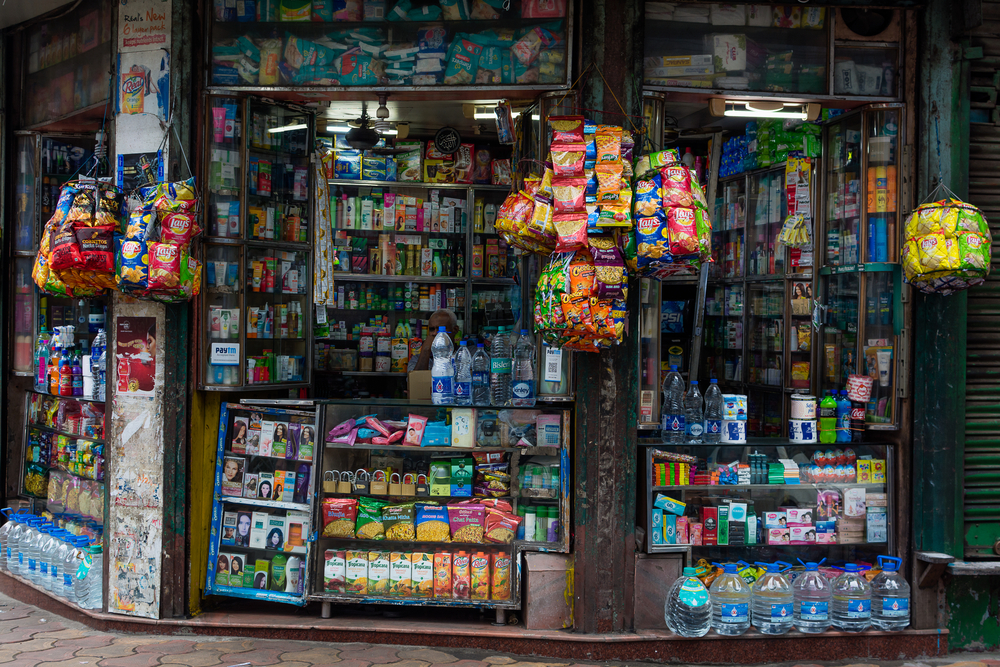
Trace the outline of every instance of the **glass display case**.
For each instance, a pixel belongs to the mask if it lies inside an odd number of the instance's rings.
[[[725,393],[738,393],[743,383],[744,323],[744,283],[711,286],[706,297],[705,322],[705,361],[706,377],[714,377],[719,381],[720,387]]]
[[[785,184],[785,167],[782,165],[776,168],[761,172],[754,172],[750,174],[747,184],[747,196],[749,207],[747,212],[748,222],[746,229],[746,273],[747,277],[783,275],[786,271],[785,247],[777,243],[777,238],[787,214],[787,204]]]
[[[313,113],[296,107],[272,104],[251,98],[207,96],[212,123],[206,130],[208,187],[206,219],[207,233],[204,240],[205,280],[201,389],[238,390],[250,386],[307,386],[310,381],[310,339],[312,326],[311,271],[312,178],[309,161],[313,121]]]
[[[712,243],[713,251],[713,262],[710,269],[712,278],[741,278],[744,274],[744,258],[745,244],[743,236],[747,219],[747,185],[745,175],[740,175],[720,180],[719,187],[721,196],[717,197],[713,225]]]
[[[34,24],[27,28],[24,38],[26,65],[21,84],[25,94],[20,127],[25,128],[50,124],[80,113],[95,110],[100,113],[107,102],[113,88],[110,84],[108,73],[111,69],[111,28],[114,3],[108,0],[72,8],[54,19]]]
[[[867,430],[896,429],[899,425],[898,367],[899,342],[902,331],[902,277],[899,263],[900,221],[909,205],[898,196],[903,176],[901,140],[904,105],[883,104],[871,105],[837,118],[826,126],[824,134],[826,153],[824,182],[827,188],[823,235],[825,264],[821,270],[822,327],[818,333],[819,391],[847,389],[850,376],[871,387],[865,409]]]
[[[667,551],[690,544],[692,560],[726,561],[786,561],[875,562],[877,555],[895,554],[892,519],[894,510],[889,485],[895,455],[894,446],[883,444],[855,444],[847,449],[824,449],[818,445],[793,444],[787,440],[750,438],[746,444],[689,446],[654,445],[645,447],[647,552]]]
[[[870,25],[860,19],[847,19],[834,8],[792,5],[679,3],[646,3],[643,85],[659,92],[707,92],[732,96],[828,95],[899,99],[898,73],[902,35],[899,12],[878,29],[881,41],[871,41]]]
[[[211,594],[305,605],[312,567],[313,519],[311,512],[314,490],[316,444],[320,431],[315,412],[224,403],[220,414],[208,564],[205,592]]]
[[[423,401],[320,401],[326,435],[322,461],[322,482],[314,505],[318,534],[311,599],[325,604],[354,602],[513,609],[520,608],[521,551],[569,552],[570,448],[571,410],[540,407],[536,410],[439,407]]]
[[[449,86],[466,88],[509,87],[527,89],[569,87],[570,37],[572,33],[572,3],[564,1],[521,0],[493,5],[485,2],[419,6],[408,3],[378,2],[334,4],[262,0],[255,4],[217,3],[207,18],[211,42],[208,84],[217,87],[355,87],[365,89],[402,86],[414,88]]]

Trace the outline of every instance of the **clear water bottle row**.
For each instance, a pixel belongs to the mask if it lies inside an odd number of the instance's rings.
[[[510,339],[512,328],[501,327],[491,340],[489,354],[482,343],[478,343],[475,354],[470,353],[468,341],[462,340],[456,353],[451,339],[444,327],[440,327],[432,342],[431,387],[432,402],[437,405],[516,407],[533,407],[535,403],[535,349],[533,341],[526,330],[522,330],[513,347]]]
[[[685,568],[683,575],[675,581],[668,593],[664,613],[668,629],[683,637],[702,637],[712,628],[720,635],[741,635],[752,626],[763,634],[781,635],[794,628],[804,633],[822,633],[832,626],[838,630],[860,632],[872,627],[882,630],[901,630],[909,625],[910,587],[899,572],[901,559],[879,555],[880,572],[870,584],[860,573],[861,568],[853,564],[845,565],[842,574],[832,581],[819,572],[819,563],[802,563],[806,570],[791,583],[787,574],[789,563],[756,563],[766,571],[751,586],[739,573],[746,563],[720,565],[724,570],[713,582],[710,590],[703,585],[694,568]]]
[[[663,403],[661,418],[661,425],[663,442],[673,444],[685,444],[716,443],[720,442],[722,433],[723,396],[715,378],[711,379],[703,400],[698,381],[692,381],[689,390],[685,393],[683,380],[676,365],[672,366],[662,385]]]
[[[0,527],[0,570],[12,573],[85,609],[102,609],[103,581],[102,547],[100,543],[92,544],[89,537],[74,535],[42,518],[25,512],[12,513],[10,507],[1,511],[8,520]]]

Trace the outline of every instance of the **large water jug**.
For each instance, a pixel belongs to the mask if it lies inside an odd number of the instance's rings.
[[[774,563],[756,563],[757,566],[766,568],[766,572],[757,580],[752,588],[752,624],[760,633],[777,635],[786,633],[792,628],[793,622],[794,593],[787,577],[781,572],[790,567],[789,563],[779,561]]]
[[[4,524],[0,527],[0,570],[4,571],[8,570],[7,564],[8,540],[10,534],[12,530],[18,523],[18,513],[14,513],[10,507],[0,510],[6,520]]]
[[[103,609],[103,548],[101,543],[95,543],[91,548],[91,553],[92,563],[89,576],[90,582],[90,590],[87,608],[101,610]]]
[[[51,526],[48,531],[48,538],[42,542],[40,558],[40,568],[38,584],[47,590],[52,590],[52,569],[57,566],[53,561],[61,541],[62,530],[55,526]]]
[[[899,571],[902,561],[898,558],[880,555],[877,560],[882,571],[871,581],[872,597],[871,618],[872,626],[880,630],[893,631],[901,630],[907,627],[910,621],[909,605],[911,588]]]
[[[794,626],[803,633],[820,633],[825,631],[831,626],[830,608],[832,597],[832,584],[825,576],[818,571],[818,566],[823,563],[805,562],[801,562],[805,568],[805,572],[796,578],[793,585],[794,595]]]
[[[716,578],[711,587],[710,591],[713,608],[712,628],[720,635],[742,635],[750,626],[750,619],[751,587],[738,573],[739,568],[738,564],[728,563],[723,566],[724,573]]]
[[[860,574],[861,568],[854,564],[846,564],[843,572],[833,583],[832,614],[832,625],[839,630],[858,632],[868,629],[871,624],[871,588],[868,582]]]
[[[35,579],[35,583],[40,587],[44,588],[49,577],[49,563],[46,559],[47,557],[46,548],[49,547],[53,539],[52,533],[59,529],[55,526],[50,524],[41,528],[41,536],[36,561],[36,566],[37,570]]]
[[[7,542],[7,561],[8,571],[13,574],[20,575],[20,545],[21,537],[26,534],[29,527],[27,523],[28,516],[20,512],[12,516],[17,518],[17,522],[8,535]]]
[[[67,556],[74,546],[70,541],[73,536],[68,531],[62,530],[58,535],[60,541],[53,556],[50,566],[50,577],[49,590],[58,595],[65,596],[63,577],[65,564]]]
[[[45,521],[39,521],[36,525],[27,549],[28,567],[28,572],[26,577],[33,583],[37,584],[39,580],[39,570],[41,546],[42,542],[48,538],[47,529],[52,525]]]
[[[76,602],[81,608],[89,609],[91,601],[91,588],[97,577],[95,569],[95,555],[100,553],[95,546],[86,543],[79,549],[80,555],[77,561],[78,567],[73,576],[74,580],[73,585]]]
[[[712,626],[712,612],[713,606],[709,592],[698,578],[694,568],[685,567],[682,576],[676,580],[669,591],[665,604],[664,618],[669,630],[682,637],[703,637]]]
[[[81,550],[85,548],[88,542],[87,538],[83,536],[73,536],[68,539],[69,547],[64,558],[61,563],[62,593],[60,594],[67,600],[74,603],[77,602],[75,585],[76,574],[83,559],[83,554]]]
[[[32,582],[34,578],[34,561],[32,557],[32,546],[39,533],[39,529],[43,520],[37,517],[32,517],[27,520],[28,528],[26,532],[22,534],[18,544],[19,575]]]

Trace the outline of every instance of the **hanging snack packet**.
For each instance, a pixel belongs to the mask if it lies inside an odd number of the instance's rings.
[[[595,268],[594,259],[589,250],[584,249],[576,252],[571,261],[569,267],[569,292],[571,296],[585,295],[589,297],[594,292],[595,278],[596,273]]]
[[[161,226],[160,239],[162,242],[173,243],[180,245],[188,245],[193,237],[201,231],[197,224],[195,216],[190,213],[182,213],[169,213],[164,216],[161,221]]]
[[[128,224],[125,230],[125,237],[129,239],[146,240],[149,238],[150,228],[154,218],[154,213],[150,211],[142,209],[134,209],[129,215]]]
[[[561,299],[564,314],[569,330],[579,335],[592,336],[596,334],[596,330],[594,326],[590,309],[590,297],[587,293],[573,296],[562,294]]]
[[[193,212],[197,206],[197,195],[195,190],[194,177],[183,181],[163,183],[156,186],[157,194],[153,205],[161,215],[170,212]]]
[[[690,173],[686,166],[680,164],[664,167],[661,171],[663,194],[663,205],[666,209],[673,206],[688,207],[693,205]]]
[[[553,116],[548,119],[548,124],[552,131],[552,144],[573,144],[584,143],[584,129],[585,121],[583,116]]]
[[[561,144],[552,146],[550,157],[555,177],[576,177],[584,175],[584,166],[586,149],[583,143],[575,144]]]
[[[599,164],[604,163],[606,164],[620,162],[621,158],[621,150],[622,128],[615,126],[599,125],[595,136],[597,153],[596,159]]]
[[[76,234],[76,226],[72,221],[68,220],[59,226],[50,242],[50,253],[48,259],[49,270],[60,271],[72,268],[79,268],[84,266],[84,260],[82,256]],[[77,199],[82,195],[78,194]]]
[[[75,197],[79,190],[73,185],[67,184],[61,188],[58,200],[54,211],[47,224],[55,228],[60,224],[66,220],[75,200]]]
[[[634,200],[634,213],[637,218],[653,216],[662,206],[662,199],[661,176],[657,172],[652,178],[638,180],[635,185]]]
[[[611,315],[612,305],[612,299],[600,299],[592,296],[590,304],[591,314],[597,337],[609,340],[615,340],[615,329]]]
[[[556,213],[553,217],[553,221],[557,234],[556,252],[569,252],[586,248],[587,242],[587,212],[574,212],[572,213]]]
[[[95,209],[97,194],[94,184],[88,183],[80,184],[75,194],[72,205],[69,210],[66,219],[67,222],[80,222],[88,225],[93,224],[95,213]]]
[[[636,231],[631,230],[615,230],[618,247],[621,251],[627,270],[634,272],[637,270],[637,250]]]
[[[669,235],[669,249],[671,254],[676,257],[696,254],[700,251],[697,231],[695,210],[691,208],[675,207],[667,210],[667,215]]]
[[[699,247],[699,258],[703,261],[712,261],[711,252],[711,235],[712,229],[710,220],[707,211],[699,207],[695,209],[696,221],[696,225]]]
[[[610,236],[589,236],[588,241],[595,268],[595,276],[596,296],[601,299],[618,298],[624,298],[627,282],[624,262],[614,238]]]
[[[148,244],[149,256],[148,290],[169,293],[177,292],[181,284],[181,246],[172,243],[158,242]]]
[[[655,215],[638,219],[636,226],[637,257],[648,260],[659,260],[669,257],[669,236],[667,222],[667,217],[663,210],[659,208]]]
[[[96,224],[102,226],[109,225],[118,226],[123,218],[126,209],[125,200],[125,195],[116,188],[106,184],[101,184],[98,189],[98,199],[96,207]]]
[[[115,270],[114,247],[114,233],[117,223],[93,227],[77,227],[76,234],[78,243],[83,262],[83,266],[89,271],[97,272],[105,274],[113,274]]]
[[[116,279],[119,290],[124,292],[143,291],[147,290],[149,259],[147,246],[145,240],[131,239],[117,239],[118,249],[116,253]]]
[[[648,178],[651,171],[658,171],[664,167],[680,164],[680,156],[677,149],[668,149],[654,153],[641,156],[635,167],[635,174],[641,178]]]
[[[631,227],[632,223],[631,208],[632,210],[632,195],[631,191],[626,187],[619,192],[619,201],[602,204],[597,224],[601,227]]]
[[[555,238],[555,228],[553,222],[553,209],[552,202],[540,195],[536,195],[534,199],[534,208],[531,220],[527,226],[527,231],[542,240],[550,240]]]
[[[622,165],[619,161],[618,163],[598,163],[595,168],[595,173],[597,181],[596,201],[601,203],[606,202],[618,202],[621,185],[623,170]]]
[[[568,213],[585,211],[585,200],[586,180],[581,177],[555,178],[552,185],[554,213]]]

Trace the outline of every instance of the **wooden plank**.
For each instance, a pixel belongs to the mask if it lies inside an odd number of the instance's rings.
[[[945,564],[953,562],[957,559],[953,555],[937,552],[918,551],[914,553],[916,560],[923,562],[934,564],[944,563]]]
[[[950,574],[960,576],[995,576],[1000,575],[1000,561],[955,561],[947,566]]]

